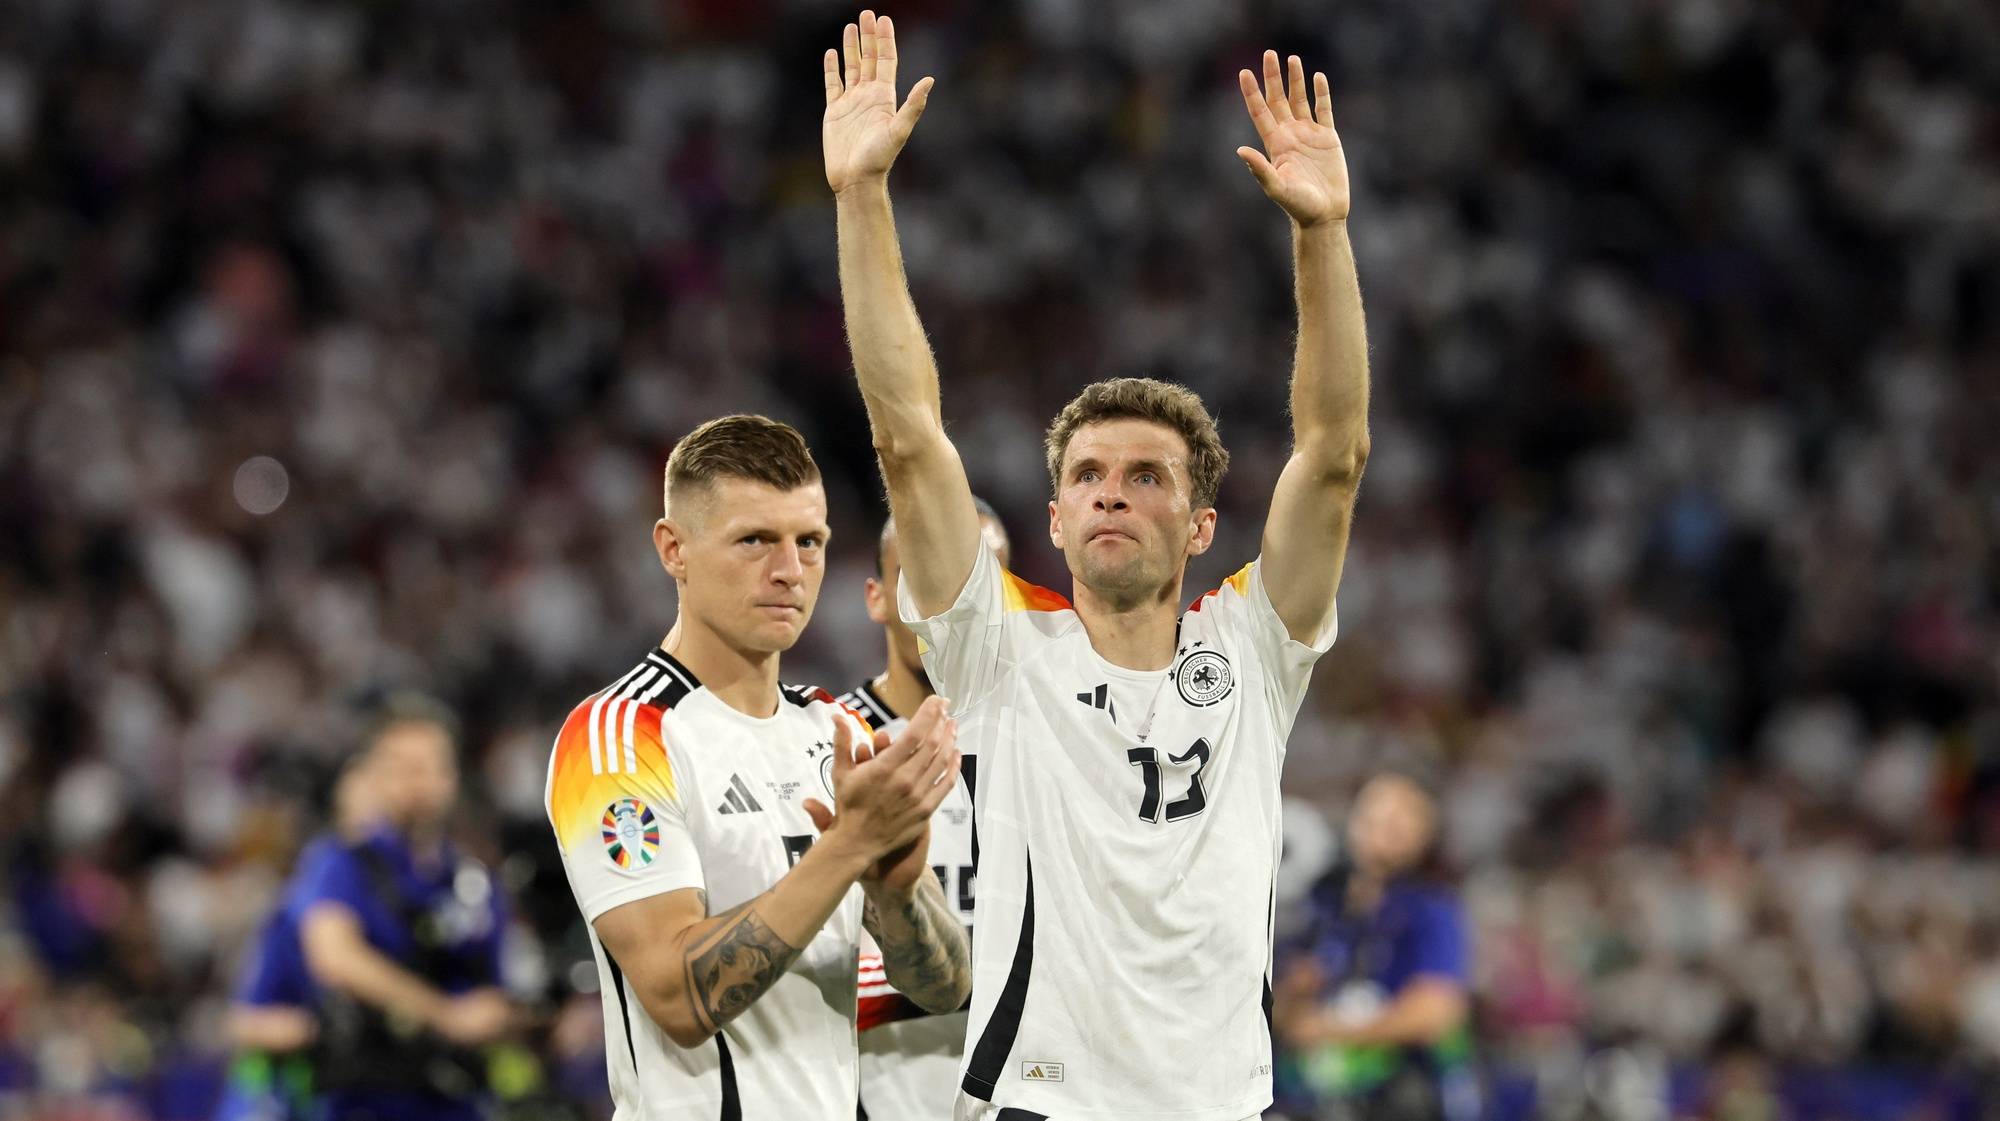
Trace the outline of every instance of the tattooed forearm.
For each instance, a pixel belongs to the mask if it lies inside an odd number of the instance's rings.
[[[888,980],[897,990],[928,1011],[938,1013],[953,1011],[962,1006],[970,992],[971,972],[966,932],[956,914],[950,909],[936,880],[926,874],[913,897],[906,901],[879,901],[870,895],[863,920],[879,945]]]
[[[711,1034],[745,1011],[785,973],[802,950],[785,942],[746,903],[716,916],[714,929],[695,938],[685,954],[686,995],[696,1022]]]

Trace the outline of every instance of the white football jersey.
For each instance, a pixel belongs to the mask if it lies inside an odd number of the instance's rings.
[[[890,986],[873,940],[864,930],[861,940],[859,1005],[861,1104],[865,1121],[938,1121],[951,1115],[956,1097],[968,1017],[964,1010],[943,1014],[928,1013]],[[961,760],[961,781],[938,808],[931,822],[928,859],[948,899],[969,930],[973,921],[976,848],[968,780],[976,774],[976,758],[968,753]],[[877,731],[887,731],[892,740],[907,726],[908,718],[895,715],[867,681],[839,699]]]
[[[1255,1115],[1271,1103],[1270,971],[1273,888],[1280,847],[1280,771],[1288,735],[1316,660],[1335,639],[1332,619],[1310,645],[1291,640],[1252,562],[1181,616],[1175,660],[1167,670],[1139,672],[1112,665],[1098,655],[1067,600],[1005,572],[990,552],[980,550],[958,601],[937,618],[919,619],[905,589],[899,609],[920,639],[925,665],[939,692],[954,699],[962,748],[978,757],[974,787],[980,848],[973,993],[958,1112],[1084,1119],[1231,1121]]]
[[[657,649],[617,682],[572,711],[554,745],[547,784],[547,808],[570,884],[587,924],[620,905],[679,889],[705,889],[713,915],[770,890],[812,844],[818,833],[801,804],[810,796],[832,805],[831,769],[835,720],[851,719],[824,690],[783,687],[776,714],[766,719],[743,714],[707,691],[676,659]],[[714,1037],[691,1050],[678,1046],[650,1018],[590,925],[590,937],[603,993],[609,1084],[619,1121],[701,1117],[853,1121],[858,1088],[855,1028],[857,940],[861,927],[862,893],[857,885],[782,978]]]

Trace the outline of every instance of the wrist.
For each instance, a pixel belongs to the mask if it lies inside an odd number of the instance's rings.
[[[833,190],[837,202],[851,200],[871,199],[887,196],[887,173],[863,176]]]
[[[1345,236],[1347,228],[1348,218],[1344,216],[1336,218],[1331,217],[1315,219],[1309,222],[1293,219],[1294,235],[1300,238]]]
[[[801,863],[811,859],[817,864],[823,863],[827,872],[837,875],[850,882],[858,882],[876,858],[876,854],[852,834],[837,826],[823,833],[801,859]]]
[[[413,1001],[414,1006],[410,1011],[412,1018],[435,1031],[441,1032],[445,1030],[452,1005],[451,998],[440,991],[432,990],[415,995]]]
[[[922,875],[901,885],[894,885],[882,879],[865,879],[861,881],[865,896],[879,908],[885,905],[897,909],[917,900],[922,881]],[[928,870],[923,875],[929,875]]]

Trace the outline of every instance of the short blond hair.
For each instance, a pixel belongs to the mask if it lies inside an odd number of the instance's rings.
[[[1126,377],[1099,381],[1085,388],[1062,409],[1048,428],[1045,439],[1046,462],[1053,489],[1060,493],[1062,463],[1068,445],[1078,430],[1087,425],[1122,419],[1136,419],[1159,424],[1181,435],[1188,447],[1193,507],[1214,507],[1230,456],[1220,441],[1215,422],[1196,393],[1180,385],[1147,378]]]
[[[820,480],[821,475],[801,433],[788,424],[755,414],[732,414],[700,424],[675,444],[666,463],[664,490],[667,509],[674,508],[676,494],[686,498],[691,490],[705,490],[718,479],[735,478],[763,483],[779,490],[791,490]]]

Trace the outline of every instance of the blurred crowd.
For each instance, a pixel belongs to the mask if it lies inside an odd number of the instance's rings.
[[[907,76],[939,83],[892,184],[913,286],[943,368],[945,409],[976,485],[1008,518],[1025,576],[1067,587],[1044,525],[1039,429],[1074,389],[1099,376],[1147,372],[1199,390],[1235,454],[1215,550],[1195,566],[1190,596],[1249,558],[1284,449],[1292,309],[1286,224],[1232,154],[1252,137],[1232,75],[1271,45],[1328,72],[1357,194],[1351,223],[1372,332],[1375,442],[1341,599],[1342,631],[1293,738],[1287,777],[1306,839],[1384,761],[1430,768],[1444,794],[1445,854],[1476,925],[1478,1045],[1486,1062],[1538,1084],[1544,1116],[1743,1115],[1795,1070],[1887,1068],[1976,1081],[2000,1060],[2000,456],[2000,21],[1983,0],[1356,0],[914,1],[896,15]],[[0,3],[0,1085],[0,1105],[144,1090],[150,1113],[195,1117],[206,1105],[159,1073],[208,1055],[239,946],[275,893],[372,689],[423,687],[463,714],[469,752],[465,835],[520,901],[511,984],[550,1009],[554,1054],[602,1080],[588,953],[540,807],[547,751],[561,714],[665,633],[674,603],[648,542],[666,449],[697,420],[756,410],[799,424],[825,469],[837,538],[817,618],[786,675],[843,689],[880,668],[881,644],[862,606],[880,494],[840,325],[831,206],[819,163],[819,55],[853,11],[825,0],[14,0]]]

